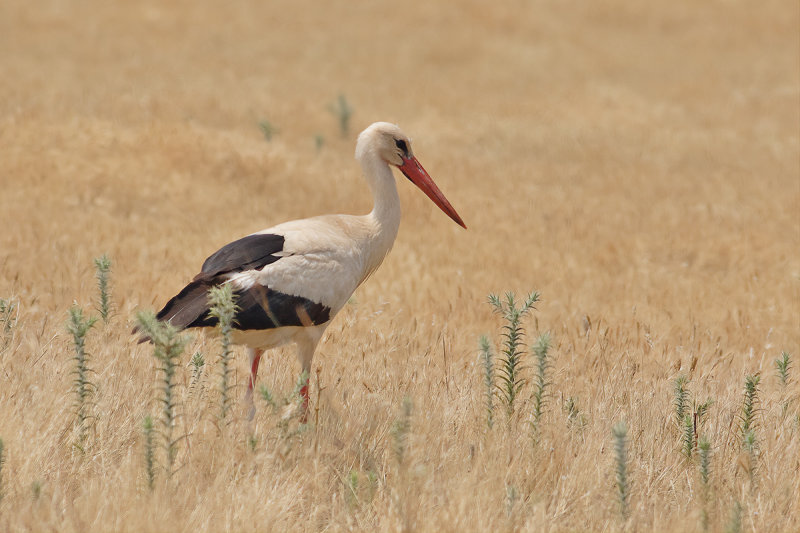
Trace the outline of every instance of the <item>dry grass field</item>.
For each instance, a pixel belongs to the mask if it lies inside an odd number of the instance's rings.
[[[800,6],[787,1],[427,2],[129,2],[9,0],[0,7],[0,297],[16,309],[0,317],[0,531],[799,531],[800,513]],[[144,418],[161,418],[158,361],[129,334],[138,310],[156,310],[194,275],[206,257],[228,241],[289,219],[328,213],[366,213],[372,202],[352,155],[357,132],[375,120],[397,122],[413,139],[416,154],[465,220],[469,230],[460,229],[402,177],[398,181],[405,216],[392,253],[329,327],[313,362],[310,424],[301,427],[290,404],[274,410],[261,397],[252,423],[243,414],[248,360],[237,347],[233,386],[234,414],[220,422],[219,340],[194,334],[176,372],[175,462],[169,473],[161,436],[154,433],[155,483],[148,487]],[[510,421],[497,397],[494,426],[488,430],[479,336],[490,335],[498,365],[503,321],[486,301],[489,293],[525,295],[535,288],[543,297],[524,322],[528,343],[549,330],[552,341],[544,407],[536,431],[532,427],[535,360],[526,349],[523,388]],[[75,348],[65,325],[72,302],[97,316],[94,257],[111,257],[111,322],[95,324],[85,340],[94,391],[88,398],[84,440],[76,418]],[[684,453],[673,388],[680,375],[687,377],[689,408],[714,400],[697,431],[711,443],[706,483],[699,449]],[[263,360],[259,379],[279,401],[291,395],[300,368],[292,348],[273,351]],[[621,513],[613,426],[626,422],[628,516]],[[750,446],[742,443],[745,378],[759,375]],[[355,112],[344,136],[334,108],[341,94]],[[774,361],[785,351],[792,355],[788,384],[780,384]],[[206,360],[198,375],[190,360],[199,351]]]

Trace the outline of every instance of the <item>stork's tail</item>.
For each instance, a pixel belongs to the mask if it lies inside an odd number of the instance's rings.
[[[212,280],[193,280],[179,293],[168,301],[161,311],[155,316],[158,321],[167,322],[179,330],[191,327],[203,327],[216,325],[218,319],[208,316],[209,307],[208,292],[214,285]],[[139,336],[139,344],[153,341],[148,334],[142,331],[140,327],[136,326],[132,333]]]

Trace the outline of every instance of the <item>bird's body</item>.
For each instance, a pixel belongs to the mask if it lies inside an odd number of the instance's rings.
[[[410,151],[410,141],[396,126],[386,123],[375,123],[359,135],[356,154],[374,197],[374,209],[365,216],[329,215],[286,222],[235,241],[218,250],[205,261],[200,273],[158,313],[157,318],[181,329],[214,327],[218,319],[209,316],[208,289],[224,283],[231,283],[238,308],[234,321],[233,342],[249,347],[252,373],[247,396],[251,397],[262,351],[294,341],[304,373],[308,374],[316,346],[333,318],[345,305],[357,287],[377,269],[392,246],[398,231],[401,214],[398,194],[390,164],[397,166],[455,221],[466,227]],[[307,386],[300,390],[307,405]]]

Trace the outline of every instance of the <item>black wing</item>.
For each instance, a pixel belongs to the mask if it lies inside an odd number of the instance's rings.
[[[237,310],[234,319],[234,328],[240,330],[257,330],[270,329],[285,326],[309,326],[322,324],[330,320],[330,308],[321,304],[299,296],[290,295],[256,284],[247,290],[235,290],[234,294]],[[218,323],[218,319],[209,315],[208,290],[215,285],[204,281],[193,281],[168,303],[157,316],[158,320],[168,321],[173,325],[181,329],[193,327],[215,327]]]
[[[159,320],[168,322],[180,329],[191,327],[214,327],[218,322],[216,318],[209,316],[208,291],[213,287],[226,281],[229,273],[262,268],[282,258],[277,253],[283,250],[284,236],[275,234],[259,234],[248,236],[228,244],[213,254],[204,262],[201,273],[178,294],[169,300],[157,316]],[[237,330],[269,329],[284,326],[306,326],[322,324],[330,320],[330,308],[302,297],[290,295],[257,284],[246,290],[234,290],[236,303],[239,308],[234,319]]]
[[[200,273],[195,277],[195,281],[203,279],[208,280],[212,279],[223,273],[245,271],[243,270],[259,269],[278,260],[281,256],[273,255],[283,250],[285,240],[284,236],[275,234],[255,234],[239,239],[224,246],[205,260]]]

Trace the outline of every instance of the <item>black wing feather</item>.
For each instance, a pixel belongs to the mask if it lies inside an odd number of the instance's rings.
[[[205,279],[209,280],[221,274],[261,268],[278,260],[280,256],[273,255],[283,250],[285,240],[284,236],[275,234],[255,234],[237,240],[226,245],[205,260],[200,273],[196,276],[195,280]]]

